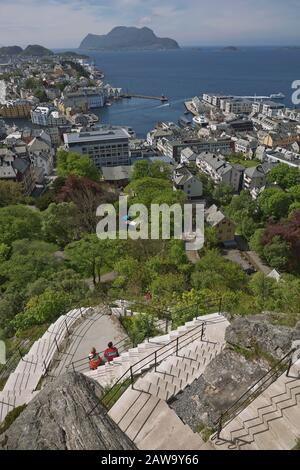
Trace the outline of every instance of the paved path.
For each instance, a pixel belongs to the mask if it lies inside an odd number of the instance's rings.
[[[100,352],[105,350],[109,341],[116,343],[128,337],[126,333],[119,321],[116,317],[109,315],[106,307],[96,307],[93,313],[79,323],[70,333],[70,335],[61,351],[56,358],[55,364],[49,374],[50,378],[56,377],[65,373],[68,368],[72,367],[72,363],[81,359],[87,358],[92,347],[95,347]],[[88,369],[88,360],[80,362],[82,369]]]
[[[200,257],[198,251],[196,251],[186,250],[186,255],[188,259],[192,264],[196,264],[200,261]]]

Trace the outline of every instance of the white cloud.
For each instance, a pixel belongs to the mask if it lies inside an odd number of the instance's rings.
[[[6,45],[11,44],[27,45],[29,43],[40,43],[49,47],[76,47],[88,32],[100,34],[107,33],[113,26],[122,25],[150,26],[158,36],[169,36],[184,44],[241,44],[300,43],[299,23],[300,19],[300,0],[217,0],[70,0],[0,0],[0,44]]]

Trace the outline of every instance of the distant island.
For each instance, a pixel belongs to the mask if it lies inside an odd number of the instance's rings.
[[[54,53],[50,50],[40,45],[28,45],[24,50],[20,47],[19,46],[15,46],[1,47],[0,50],[0,56],[23,56],[27,57],[32,56],[40,57],[54,55]]]
[[[55,55],[62,57],[72,58],[77,59],[88,59],[89,57],[88,55],[75,52],[76,51],[65,51],[63,52],[56,52]]]
[[[229,52],[238,52],[239,50],[239,48],[234,46],[226,46],[228,47],[224,47],[222,50],[226,52],[226,51]]]
[[[69,51],[55,52],[40,45],[28,45],[24,50],[19,46],[9,46],[0,48],[0,56],[7,57],[31,57],[29,56],[36,57],[47,57],[55,55],[61,57],[77,59],[87,59],[90,57],[84,54],[78,53],[74,51]]]
[[[153,50],[174,49],[178,49],[180,48],[178,44],[175,40],[168,38],[158,38],[151,29],[146,27],[141,28],[120,26],[113,28],[107,35],[101,35],[89,34],[84,38],[79,47],[82,50],[111,50]]]

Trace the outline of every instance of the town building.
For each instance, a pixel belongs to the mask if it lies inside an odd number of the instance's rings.
[[[180,190],[184,192],[189,200],[199,199],[203,194],[203,185],[201,181],[189,171],[187,167],[183,165],[178,165],[174,171],[173,176],[173,184],[174,190]]]
[[[130,163],[129,141],[130,135],[125,129],[116,127],[101,127],[94,130],[66,133],[63,135],[65,147],[68,150],[80,153],[81,154],[90,156],[96,167],[100,169],[103,166],[118,166],[129,165]]]
[[[233,190],[237,193],[241,188],[244,168],[240,165],[233,165],[229,163],[220,155],[213,154],[208,152],[200,154],[197,158],[196,163],[199,169],[204,173],[211,178],[216,185],[221,184],[226,184],[232,186]]]
[[[65,125],[69,124],[65,116],[60,114],[56,108],[52,106],[46,105],[39,105],[31,111],[31,119],[32,123],[41,126],[47,126],[52,127],[50,126],[56,127]]]
[[[32,103],[26,100],[18,99],[16,100],[12,100],[8,101],[4,104],[0,105],[0,117],[5,118],[29,118],[32,107]]]
[[[215,229],[216,235],[219,243],[223,243],[228,242],[234,240],[236,227],[232,220],[225,216],[223,212],[218,209],[216,205],[211,205],[205,212],[205,220],[207,224]]]

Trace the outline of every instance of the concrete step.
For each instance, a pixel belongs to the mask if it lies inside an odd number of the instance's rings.
[[[200,436],[196,434],[180,420],[173,410],[170,409],[166,403],[160,401],[152,410],[151,414],[138,434],[135,436],[134,441],[139,449],[148,450],[200,450],[204,444]]]
[[[15,373],[15,372],[11,374],[10,375],[7,381],[3,390],[4,391],[13,390],[11,391],[19,392],[22,390],[34,391],[39,382],[41,378],[41,374],[40,373],[30,374],[23,374]]]

